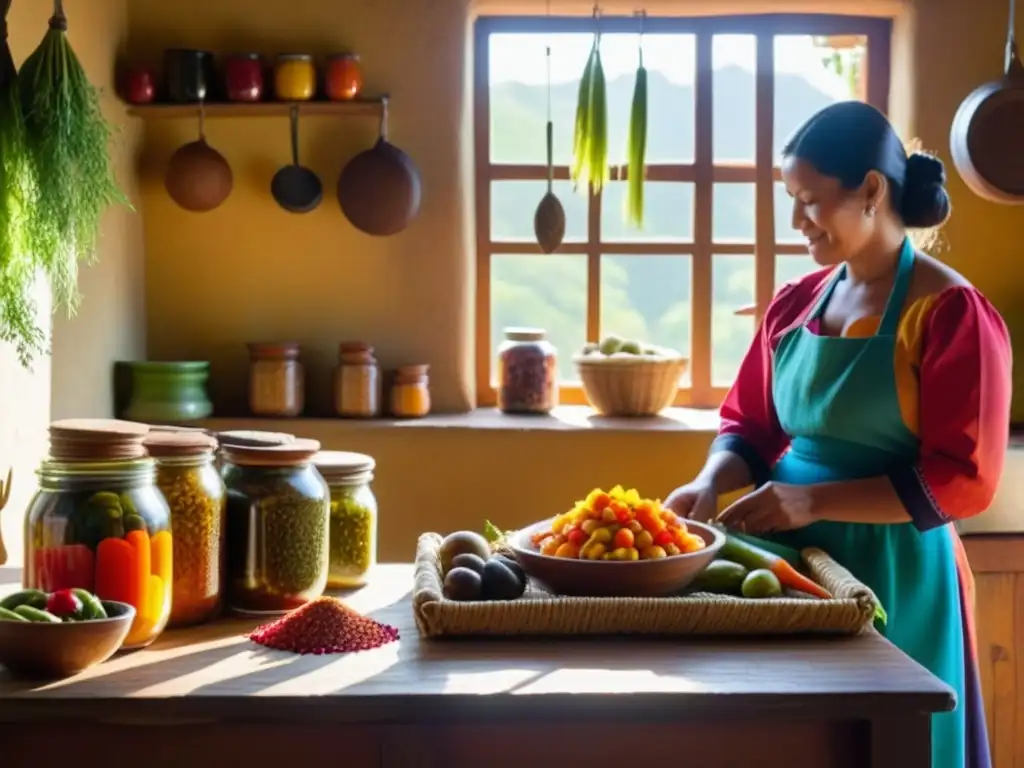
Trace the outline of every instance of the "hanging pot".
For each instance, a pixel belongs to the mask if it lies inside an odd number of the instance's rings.
[[[342,212],[356,228],[369,235],[386,236],[395,234],[405,229],[418,213],[421,197],[421,179],[416,165],[406,153],[387,140],[388,104],[384,98],[378,139],[373,147],[358,154],[345,166],[338,180],[337,193]]]
[[[315,172],[299,164],[298,151],[298,105],[292,105],[290,123],[292,163],[277,171],[271,182],[271,193],[275,200],[284,210],[294,213],[308,213],[320,204],[322,197],[322,184]]]
[[[204,133],[204,112],[200,106],[199,140],[183,145],[171,156],[165,175],[165,186],[171,198],[183,209],[194,212],[208,212],[220,206],[230,195],[233,185],[233,174],[225,158],[216,150],[207,144]]]
[[[1010,24],[1006,48],[1004,77],[979,86],[964,100],[953,119],[950,142],[953,162],[968,188],[977,195],[992,202],[1004,204],[1024,204],[1024,70],[1014,36],[1014,4],[1011,0]]]

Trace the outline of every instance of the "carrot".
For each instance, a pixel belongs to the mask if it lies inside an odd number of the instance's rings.
[[[740,564],[750,569],[766,569],[772,572],[783,586],[823,599],[829,599],[833,596],[818,584],[801,574],[782,557],[741,540],[727,533],[726,542],[720,551],[720,557]]]
[[[151,574],[151,555],[150,538],[148,533],[145,529],[131,531],[126,534],[125,538],[132,547],[134,554],[132,579],[137,586],[139,602],[136,606],[139,615],[147,618],[153,613],[154,607],[149,605],[150,596],[149,583],[149,578]]]
[[[130,604],[138,610],[139,597],[142,585],[137,581],[135,567],[135,552],[133,546],[127,541],[117,538],[107,538],[100,542],[96,550],[96,566],[95,593],[102,599],[124,602]]]

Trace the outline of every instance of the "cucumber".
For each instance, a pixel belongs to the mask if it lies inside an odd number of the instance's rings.
[[[25,589],[11,594],[0,600],[0,607],[12,611],[19,606],[26,605],[42,610],[46,607],[48,596],[46,592],[35,589]]]
[[[0,621],[7,621],[28,622],[28,619],[13,611],[0,607]]]
[[[108,617],[104,607],[98,597],[84,589],[79,588],[75,588],[71,591],[82,602],[82,618],[87,620],[104,619]]]
[[[737,563],[726,560],[714,560],[706,568],[700,572],[690,585],[690,589],[697,591],[739,596],[743,582],[749,572],[747,568]]]
[[[15,613],[32,622],[43,623],[63,623],[60,618],[45,610],[41,610],[28,605],[23,604],[14,609]]]

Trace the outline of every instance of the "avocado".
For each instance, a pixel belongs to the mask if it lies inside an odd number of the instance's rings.
[[[600,342],[599,349],[602,354],[607,355],[611,355],[617,353],[620,349],[623,342],[620,338],[614,335],[608,335]]]
[[[513,558],[503,554],[496,554],[490,558],[498,560],[507,566],[524,584],[527,583],[527,574],[520,564]]]
[[[744,581],[748,573],[748,569],[737,563],[725,560],[714,560],[702,571],[698,575],[690,585],[690,589],[697,591],[725,594],[739,595]]]
[[[482,575],[485,564],[485,560],[476,554],[470,553],[458,554],[452,559],[451,564],[452,569],[459,568],[468,568]]]
[[[446,598],[456,601],[471,601],[480,599],[482,591],[482,579],[480,574],[468,567],[454,567],[445,575],[443,592]]]
[[[485,563],[482,578],[483,596],[485,600],[512,600],[520,597],[525,593],[526,583],[504,562],[496,558],[492,558]]]
[[[491,549],[489,543],[481,534],[471,531],[458,531],[450,534],[444,538],[439,549],[439,555],[443,573],[447,573],[452,567],[452,562],[455,557],[461,554],[474,554],[484,560],[491,556]]]
[[[626,353],[636,355],[642,354],[642,349],[640,343],[635,341],[625,341],[621,343],[619,350],[622,353]]]

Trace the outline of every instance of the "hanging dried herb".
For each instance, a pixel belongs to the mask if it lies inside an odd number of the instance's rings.
[[[73,316],[79,304],[77,281],[79,263],[93,264],[101,216],[111,204],[128,202],[115,181],[109,151],[113,130],[103,117],[98,89],[90,83],[67,38],[67,23],[61,0],[54,0],[54,13],[43,41],[24,63],[20,72],[22,101],[28,149],[38,190],[30,233],[35,260],[50,280],[56,308],[62,306]]]
[[[28,367],[33,358],[44,351],[45,335],[38,325],[37,308],[32,296],[33,285],[36,274],[31,251],[30,220],[29,214],[33,189],[19,85],[19,79],[8,43],[7,16],[13,0],[1,0],[0,5],[4,14],[0,18],[0,129],[0,340],[13,346],[23,366]]]
[[[573,161],[570,174],[576,188],[586,191],[588,183],[595,193],[600,191],[609,178],[607,130],[607,103],[606,80],[600,53],[601,37],[599,27],[595,32],[591,51],[580,82],[574,134]],[[594,16],[596,26],[598,23],[599,13],[595,7]]]
[[[627,153],[628,168],[627,179],[626,218],[628,224],[640,230],[643,226],[644,208],[644,186],[648,117],[648,77],[643,61],[643,12],[640,12],[641,27],[639,47],[639,60],[636,72],[629,127]]]

